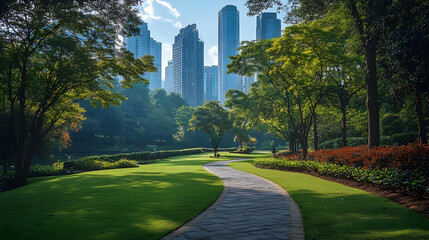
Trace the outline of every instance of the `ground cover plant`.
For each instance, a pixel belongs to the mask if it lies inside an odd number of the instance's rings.
[[[181,225],[201,212],[215,200],[222,190],[222,181],[204,170],[202,165],[214,160],[208,154],[203,154],[174,157],[162,160],[152,164],[142,165],[136,168],[129,168],[95,171],[69,175],[51,177],[31,178],[29,184],[23,187],[0,193],[0,225],[1,239],[151,239],[158,239]],[[215,161],[231,159],[225,155]]]
[[[286,154],[281,156],[279,160],[274,159],[268,160],[260,160],[255,162],[256,166],[290,170],[297,171],[311,171],[316,172],[322,175],[343,178],[376,185],[391,190],[399,190],[404,193],[409,193],[423,197],[429,194],[429,145],[409,144],[402,146],[389,146],[375,147],[370,149],[366,146],[352,147],[348,147],[337,149],[326,149],[312,152],[308,154],[308,161],[299,161],[302,159],[300,154]]]
[[[300,208],[302,214],[305,234],[306,239],[426,239],[429,234],[429,219],[388,200],[354,188],[349,187],[312,176],[300,173],[257,168],[249,162],[240,162],[229,164],[234,168],[264,177],[275,182],[288,191],[291,196],[297,203]]]

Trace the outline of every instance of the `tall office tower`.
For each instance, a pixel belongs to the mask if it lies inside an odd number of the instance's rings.
[[[234,74],[227,74],[227,69],[226,65],[230,63],[229,57],[236,55],[239,53],[237,49],[239,46],[239,12],[235,6],[231,5],[227,5],[219,11],[218,16],[218,75],[218,100],[223,104],[225,101],[225,93],[230,89],[242,89],[242,77],[238,75]]]
[[[174,91],[180,94],[185,101],[191,106],[198,106],[203,104],[204,98],[203,94],[204,90],[203,74],[204,68],[204,43],[199,38],[196,24],[193,24],[181,29],[179,34],[175,37],[175,41],[173,45]]]
[[[162,63],[162,43],[158,42],[152,38],[150,38],[150,55],[154,56],[154,66],[157,67],[157,72],[149,73],[149,81],[150,79],[149,89],[153,90],[161,88],[162,74],[161,61]]]
[[[281,22],[277,17],[277,13],[273,12],[265,12],[257,16],[256,40],[261,40],[276,38],[281,36]]]
[[[242,77],[243,81],[243,85],[242,92],[247,93],[245,94],[249,93],[250,87],[250,86],[254,81],[255,83],[255,77],[253,76],[247,77],[249,76],[244,76]]]
[[[174,92],[174,76],[173,61],[169,59],[168,64],[165,68],[165,89],[167,93]]]
[[[143,23],[143,24],[139,26],[140,30],[140,36],[136,36],[130,37],[125,39],[126,47],[127,49],[134,54],[135,58],[139,58],[146,55],[150,54],[150,30],[149,32],[147,23]]]
[[[218,66],[214,65],[210,66],[204,66],[204,101],[218,101]]]

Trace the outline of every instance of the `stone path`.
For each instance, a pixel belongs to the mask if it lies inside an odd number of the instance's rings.
[[[290,197],[286,191],[276,184],[263,178],[247,173],[233,169],[227,166],[229,163],[240,160],[215,162],[204,165],[207,170],[220,177],[224,184],[224,190],[215,203],[198,216],[161,240],[168,240],[172,239],[179,240],[206,239],[244,239],[248,240],[259,239],[304,239],[304,235],[300,211],[296,204]]]

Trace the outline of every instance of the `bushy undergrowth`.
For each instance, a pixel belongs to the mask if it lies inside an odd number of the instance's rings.
[[[282,156],[278,159],[259,160],[255,161],[255,165],[262,167],[275,168],[296,171],[314,171],[326,176],[330,176],[348,179],[366,183],[374,184],[389,189],[398,189],[405,193],[411,193],[419,195],[429,194],[429,145],[410,144],[405,146],[391,146],[375,147],[370,149],[366,146],[351,147],[347,147],[339,149],[327,149],[310,152],[306,161],[301,161],[302,157],[301,154],[290,154],[286,156]]]
[[[61,162],[57,162],[51,165],[35,165],[31,166],[29,172],[28,176],[31,177],[51,176],[58,175],[62,175],[66,173],[66,172],[63,168],[63,163]]]
[[[409,193],[421,196],[429,193],[429,180],[420,178],[418,173],[414,171],[401,171],[397,169],[391,169],[387,168],[383,169],[367,169],[356,167],[352,167],[344,165],[343,166],[336,164],[326,163],[311,161],[295,161],[283,159],[276,159],[273,158],[269,159],[254,159],[254,165],[259,167],[293,171],[302,172],[310,171],[311,172],[316,172],[322,175],[347,179],[370,184],[377,185],[385,189],[395,190],[399,190],[404,193]]]
[[[126,168],[134,167],[138,167],[138,165],[137,161],[124,159],[121,159],[115,162],[99,161],[100,160],[88,159],[80,159],[75,161],[75,163],[74,170],[89,171],[100,170],[105,169]]]
[[[202,153],[204,151],[200,148],[192,148],[194,149],[173,150],[169,150],[153,152],[140,152],[126,153],[110,155],[102,155],[90,156],[78,159],[77,161],[98,160],[96,161],[114,162],[118,161],[121,159],[125,159],[137,161],[142,161],[149,160],[166,158],[174,156],[194,154]]]
[[[390,146],[395,145],[404,145],[415,142],[415,141],[419,139],[417,134],[413,132],[414,133],[407,133],[395,134],[388,136],[382,136],[381,139],[381,145],[386,145]],[[341,148],[342,146],[342,138],[337,138],[335,139],[329,140],[319,144],[320,149],[335,148]],[[358,146],[367,144],[367,137],[348,137],[347,140],[348,146]]]

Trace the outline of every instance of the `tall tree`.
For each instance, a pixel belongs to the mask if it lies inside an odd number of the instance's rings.
[[[189,121],[189,126],[191,130],[199,129],[207,134],[212,145],[214,149],[214,156],[216,157],[218,152],[218,148],[220,141],[225,134],[233,128],[233,122],[230,117],[228,111],[221,107],[218,102],[212,101],[208,101],[202,106],[197,107],[192,117]]]
[[[369,1],[361,0],[288,0],[288,4],[282,4],[282,1],[276,0],[249,0],[245,3],[248,6],[250,15],[254,15],[267,8],[276,5],[287,10],[288,14],[286,21],[293,23],[305,21],[310,21],[324,17],[329,13],[338,9],[345,8],[350,16],[354,19],[355,27],[360,38],[366,62],[366,72],[365,76],[366,90],[366,102],[368,113],[368,141],[369,147],[379,146],[380,142],[380,127],[379,123],[380,119],[379,115],[380,113],[378,94],[377,59],[377,45],[380,35],[381,24],[381,19],[387,15],[387,10],[394,1],[388,0]]]
[[[8,1],[6,8],[0,16],[0,54],[2,61],[0,72],[1,98],[3,102],[0,106],[5,106],[2,110],[8,117],[8,125],[10,142],[13,149],[16,185],[21,186],[25,184],[33,156],[43,140],[50,135],[56,135],[77,127],[84,118],[81,113],[85,110],[76,103],[82,99],[91,99],[92,105],[106,107],[110,104],[118,104],[125,99],[122,95],[110,91],[116,76],[121,75],[123,79],[122,84],[126,87],[145,80],[139,76],[146,71],[155,71],[151,55],[136,60],[131,53],[118,46],[119,34],[126,36],[138,34],[137,26],[141,23],[134,7],[139,1],[127,0],[128,1],[113,0],[71,1],[73,0],[55,1],[30,0],[28,1]]]

